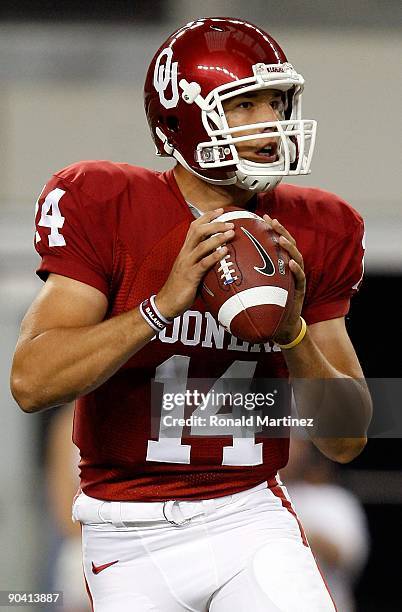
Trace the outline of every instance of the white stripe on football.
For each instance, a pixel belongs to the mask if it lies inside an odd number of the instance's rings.
[[[288,295],[288,291],[280,287],[270,286],[260,286],[247,289],[233,295],[223,303],[218,312],[218,321],[229,331],[231,331],[230,325],[232,321],[237,315],[251,307],[265,305],[275,305],[285,307]]]

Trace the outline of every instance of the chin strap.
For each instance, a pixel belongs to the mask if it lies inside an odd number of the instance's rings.
[[[238,168],[235,174],[237,178],[237,186],[243,189],[256,192],[263,192],[271,190],[277,186],[282,180],[283,176],[265,176],[263,175],[251,176],[244,172],[241,168],[241,164],[238,164],[237,167]]]
[[[265,176],[261,175],[253,176],[248,175],[242,168],[242,160],[236,165],[237,169],[230,178],[224,179],[213,179],[202,175],[191,168],[181,154],[169,142],[167,137],[159,127],[156,127],[156,134],[162,142],[164,150],[166,154],[173,157],[187,170],[204,181],[212,184],[225,186],[234,184],[243,189],[258,192],[268,191],[277,186],[283,177],[281,176]]]
[[[173,157],[187,170],[194,175],[207,182],[211,184],[220,185],[231,185],[236,183],[237,179],[234,172],[233,176],[226,179],[215,179],[204,176],[192,169],[178,150],[173,147],[169,142],[167,137],[159,127],[156,128],[156,133],[160,140],[162,141],[164,150],[166,154]]]

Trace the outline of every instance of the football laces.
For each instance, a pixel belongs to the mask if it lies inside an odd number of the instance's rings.
[[[230,259],[230,254],[225,255],[220,261],[220,266],[217,271],[223,273],[219,276],[225,285],[228,285],[236,281],[239,278],[235,274],[235,270],[230,266],[234,266],[233,262]],[[219,249],[223,247],[218,247]]]

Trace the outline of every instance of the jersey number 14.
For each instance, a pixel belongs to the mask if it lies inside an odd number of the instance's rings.
[[[222,465],[239,466],[261,465],[263,461],[262,452],[263,443],[255,443],[254,432],[239,427],[230,425],[217,427],[195,424],[190,427],[190,436],[232,436],[232,444],[223,447]],[[190,464],[191,445],[182,443],[183,426],[165,426],[163,413],[165,413],[162,406],[159,427],[159,435],[158,440],[149,440],[146,460],[151,461],[173,463]],[[224,389],[227,393],[230,389],[230,380],[236,379],[237,392],[239,381],[247,388],[254,375],[257,362],[235,360],[210,389],[209,398],[197,407],[192,414],[192,421],[197,424],[197,417],[207,422],[211,415],[216,415],[222,407],[213,402],[211,398],[215,396]],[[174,355],[156,367],[155,382],[163,384],[163,396],[173,397],[177,394],[185,395],[187,385],[190,357],[181,355]],[[169,412],[170,420],[176,423],[184,418],[184,404],[175,403],[173,407]],[[244,387],[241,392],[248,392]]]

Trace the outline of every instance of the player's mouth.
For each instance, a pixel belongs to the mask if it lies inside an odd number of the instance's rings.
[[[273,141],[265,144],[263,147],[256,151],[256,155],[261,159],[262,158],[265,163],[270,163],[274,162],[278,160],[278,144]]]

